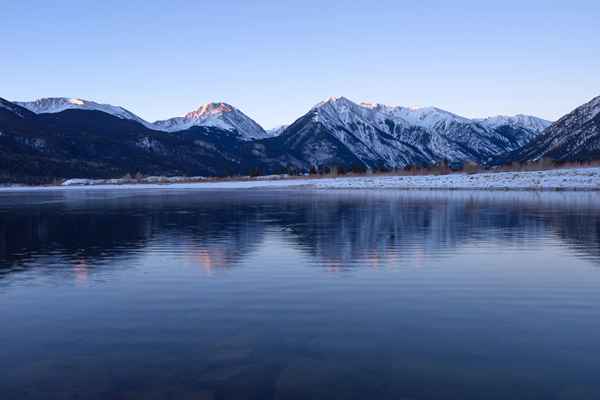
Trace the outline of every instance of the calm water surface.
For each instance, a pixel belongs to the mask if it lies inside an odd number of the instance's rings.
[[[0,194],[0,399],[600,399],[600,194],[578,193],[287,191],[76,191]]]

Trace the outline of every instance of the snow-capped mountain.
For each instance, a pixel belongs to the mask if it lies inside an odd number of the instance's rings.
[[[552,124],[552,122],[533,116],[520,114],[513,116],[498,116],[479,119],[474,120],[488,129],[492,130],[501,134],[512,141],[513,145],[507,147],[506,151],[511,151],[522,147],[540,135],[542,131]]]
[[[343,97],[333,97],[318,104],[280,135],[295,154],[316,166],[340,163],[340,157],[346,160],[345,165],[352,163],[370,167],[401,167],[414,164],[430,164],[444,159],[484,163],[499,154],[516,149],[540,132],[543,124],[533,124],[534,117],[514,117],[492,124],[466,118],[435,107],[420,108],[394,107],[373,103],[357,104]]]
[[[177,117],[161,121],[156,121],[153,125],[155,129],[171,132],[185,130],[195,126],[215,127],[224,130],[235,132],[243,140],[249,140],[266,138],[270,136],[263,128],[254,121],[239,110],[228,104],[220,102],[221,103],[208,103],[182,117]]]
[[[433,129],[437,125],[441,123],[447,123],[452,121],[469,122],[468,119],[435,107],[413,108],[409,107],[389,106],[377,103],[363,102],[359,106],[370,109],[385,116],[394,120],[402,121],[409,125],[416,126],[427,129]]]
[[[566,161],[582,161],[600,158],[600,95],[587,103],[577,108],[557,121],[549,127],[539,136],[514,154],[510,155],[513,160],[523,161],[537,160],[548,157],[555,160]]]
[[[14,102],[17,104],[37,114],[58,113],[69,109],[92,110],[107,113],[122,119],[127,119],[135,121],[151,129],[153,125],[149,123],[123,107],[107,104],[103,104],[92,101],[75,98],[56,97],[54,98],[44,98],[33,101],[25,102]]]
[[[277,173],[288,170],[305,171],[312,167],[373,168],[399,168],[411,165],[428,165],[443,160],[469,161],[487,163],[507,156],[517,154],[523,160],[545,156],[561,159],[578,159],[592,155],[600,158],[599,129],[600,97],[576,110],[540,133],[548,125],[547,121],[523,115],[477,119],[469,119],[435,107],[420,108],[398,107],[372,103],[357,104],[343,97],[336,97],[319,103],[290,125],[266,132],[255,122],[234,107],[224,103],[209,103],[182,117],[150,123],[123,108],[79,99],[55,98],[16,103],[0,99],[0,156],[5,166],[0,172],[23,177],[103,177],[120,176],[126,173],[212,175],[248,174],[252,172]],[[542,134],[520,153],[518,149]],[[61,112],[70,109],[98,112]]]
[[[501,126],[510,126],[528,129],[532,131],[536,131],[538,132],[542,131],[552,124],[553,122],[536,117],[520,114],[513,116],[497,116],[478,119],[474,120],[489,128],[495,129]]]
[[[143,125],[110,113],[85,110],[69,110],[62,112],[37,114],[16,104],[0,99],[0,182],[10,181],[23,182],[48,182],[55,178],[109,178],[138,173],[147,175],[194,176],[245,175],[252,169],[264,165],[253,152],[252,144],[244,142],[234,135],[223,134],[222,130],[210,127],[199,127],[184,133],[167,133],[148,128]]]
[[[150,129],[168,132],[183,131],[195,126],[216,128],[236,133],[240,139],[245,140],[262,139],[270,136],[261,126],[234,107],[225,103],[208,103],[182,117],[177,117],[152,123],[146,121],[125,108],[108,104],[103,104],[92,101],[75,98],[56,97],[58,98],[44,98],[28,102],[14,102],[17,104],[37,114],[58,113],[70,109],[92,110],[104,112],[122,119],[127,119],[135,121]]]
[[[277,126],[271,129],[266,130],[267,134],[271,137],[279,136],[288,126],[289,125],[279,125],[281,126]]]

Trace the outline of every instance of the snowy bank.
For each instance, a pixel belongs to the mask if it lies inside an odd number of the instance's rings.
[[[499,190],[600,190],[600,168],[559,169],[542,171],[516,172],[502,172],[469,174],[461,173],[445,175],[407,176],[370,176],[317,181],[314,185],[320,188],[362,188],[432,189]]]
[[[139,183],[146,184],[148,183],[153,184],[163,184],[189,182],[200,182],[209,178],[198,176],[200,177],[189,177],[177,176],[173,177],[153,176],[142,178],[139,180],[135,180],[132,178],[99,179],[81,179],[77,178],[65,180],[62,184],[62,186],[81,186],[104,185],[116,185],[135,184]]]
[[[255,179],[232,181],[177,182],[179,178],[169,181],[161,178],[160,184],[152,182],[135,184],[114,184],[110,181],[106,181],[101,184],[96,184],[86,180],[72,182],[68,185],[56,187],[11,187],[1,188],[0,191],[48,190],[141,189],[247,189],[270,188],[276,189],[304,187],[318,189],[408,189],[473,190],[600,190],[600,167],[587,168],[561,169],[527,172],[504,172],[469,174],[459,173],[446,175],[408,176],[394,176],[372,175],[330,178],[301,178],[269,177],[265,179]]]

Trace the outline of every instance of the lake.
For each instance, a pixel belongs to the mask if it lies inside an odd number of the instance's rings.
[[[600,193],[382,191],[266,190],[81,190],[0,193],[0,399],[558,399],[600,399]]]

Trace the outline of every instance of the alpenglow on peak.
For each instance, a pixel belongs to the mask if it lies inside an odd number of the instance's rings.
[[[185,130],[197,126],[213,127],[232,132],[236,134],[240,138],[244,140],[249,140],[266,138],[271,136],[264,129],[253,120],[235,107],[223,102],[212,102],[201,105],[198,109],[187,113],[182,117],[177,117],[154,122],[155,129],[171,132]]]

